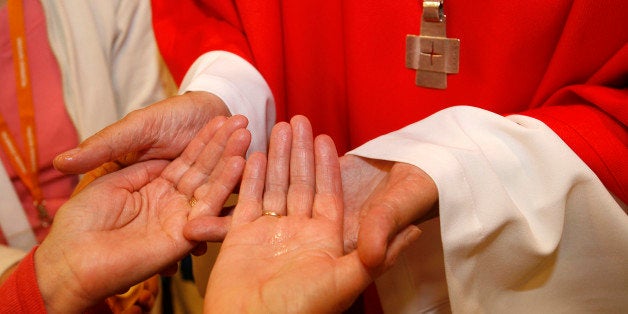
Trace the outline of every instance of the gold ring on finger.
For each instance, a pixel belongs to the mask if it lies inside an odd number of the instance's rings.
[[[267,210],[264,210],[262,213],[263,216],[270,216],[279,218],[282,216],[276,212]]]

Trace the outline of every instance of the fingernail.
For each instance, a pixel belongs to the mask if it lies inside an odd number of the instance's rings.
[[[408,243],[411,243],[417,240],[420,236],[422,232],[422,230],[415,226],[412,227],[408,232],[406,236],[406,241],[407,239]]]
[[[77,148],[72,149],[62,153],[56,157],[59,159],[61,159],[69,161],[73,160],[74,157],[79,153],[81,149],[77,147]]]

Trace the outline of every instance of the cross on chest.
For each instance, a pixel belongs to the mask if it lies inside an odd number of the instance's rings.
[[[434,48],[434,44],[432,41],[431,46],[431,50],[428,52],[422,52],[424,51],[419,52],[423,55],[424,54],[429,55],[430,59],[430,65],[431,67],[434,63],[434,57],[442,57],[443,55],[436,52],[435,52]]]
[[[446,18],[443,12],[442,5],[442,1],[430,1],[424,0],[420,35],[408,35],[406,39],[406,67],[417,70],[415,82],[418,86],[441,89],[447,88],[447,74],[458,73],[459,67],[459,47],[460,43],[459,39],[446,38]]]

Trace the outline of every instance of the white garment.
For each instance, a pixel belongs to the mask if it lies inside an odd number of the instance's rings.
[[[275,120],[275,104],[269,86],[255,67],[239,56],[225,51],[213,51],[204,54],[197,59],[187,72],[180,87],[180,94],[190,91],[208,91],[222,99],[232,115],[240,114],[248,118],[249,122],[247,128],[251,133],[252,137],[251,144],[248,150],[249,153],[257,151],[266,152],[267,140]]]
[[[504,117],[473,107],[452,107],[400,130],[373,140],[349,153],[365,157],[410,163],[426,171],[435,181],[439,191],[440,229],[444,254],[444,266],[451,309],[458,313],[614,313],[625,312],[628,308],[628,216],[595,175],[553,131],[538,120],[519,115]],[[377,282],[383,305],[387,313],[417,313],[436,309],[446,311],[447,295],[442,293],[442,286],[428,279],[426,283],[440,288],[430,299],[426,298],[423,275],[442,272],[442,265],[426,264],[425,256],[439,254],[440,248],[420,242],[412,246],[393,269]],[[406,291],[398,291],[398,286],[405,287]]]
[[[136,109],[143,107],[166,97],[174,88],[159,54],[152,29],[150,0],[87,0],[83,1],[63,0],[41,0],[45,13],[49,40],[53,52],[59,64],[62,78],[64,101],[69,114],[78,132],[80,141],[84,139]],[[0,274],[21,257],[12,250],[0,245]],[[0,181],[0,192],[5,193],[14,193],[13,187],[8,179]],[[18,200],[11,208],[22,211],[21,205]]]
[[[410,163],[423,169],[435,180],[439,191],[440,219],[429,221],[420,226],[424,232],[418,241],[400,256],[395,267],[376,282],[385,313],[446,313],[451,311],[461,313],[524,313],[625,312],[628,306],[628,216],[595,175],[551,129],[536,119],[518,115],[504,117],[473,107],[452,107],[405,128],[371,141],[349,153],[365,157]],[[207,257],[194,262],[195,274],[207,273],[213,258]],[[247,91],[257,93],[248,99],[271,99],[261,90]],[[200,89],[213,93],[213,86],[195,82]],[[215,93],[228,100],[240,96],[224,95],[223,91]],[[264,108],[269,101],[257,101],[257,107]],[[197,74],[192,75],[200,81],[204,76]],[[206,278],[197,278],[197,282],[206,282]],[[205,286],[198,286],[202,294]]]

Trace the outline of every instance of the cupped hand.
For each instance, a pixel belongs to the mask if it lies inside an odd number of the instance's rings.
[[[212,195],[202,193],[218,182],[224,187],[235,187],[244,166],[243,156],[250,141],[250,134],[244,129],[247,120],[239,115],[228,119],[223,117],[212,120],[189,145],[179,158],[172,161],[154,160],[138,163],[98,178],[64,204],[57,214],[50,234],[35,253],[35,263],[38,282],[48,310],[52,312],[64,312],[84,309],[108,296],[126,291],[129,287],[167,269],[193,249],[196,243],[185,238],[182,230],[193,210],[220,212],[221,206],[211,207],[228,197],[230,191],[223,189]],[[190,201],[194,196],[197,200],[192,208]]]
[[[357,249],[362,262],[374,271],[380,273],[391,267],[395,260],[395,256],[410,243],[407,239],[418,236],[418,229],[414,224],[437,215],[438,192],[435,184],[431,178],[418,167],[405,163],[365,158],[353,155],[344,155],[340,161],[344,193],[345,215],[345,251],[350,252]]]
[[[78,174],[90,171],[108,162],[116,162],[123,165],[128,165],[135,162],[153,159],[174,159],[180,154],[203,126],[216,116],[230,116],[228,109],[222,100],[215,95],[205,92],[190,92],[185,94],[168,98],[145,108],[131,112],[127,116],[90,137],[80,144],[78,148],[62,153],[54,159],[54,166],[61,172]]]

